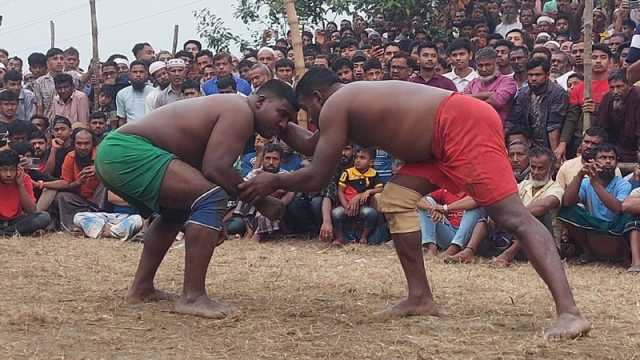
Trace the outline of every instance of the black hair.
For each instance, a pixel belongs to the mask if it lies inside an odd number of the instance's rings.
[[[550,164],[554,164],[556,160],[555,155],[550,149],[545,147],[536,146],[532,148],[531,148],[529,152],[529,157],[532,158],[537,158],[542,156],[546,156],[550,161]]]
[[[14,142],[10,144],[10,149],[14,151],[18,156],[19,157],[24,156],[31,152],[32,148],[29,143],[25,142]]]
[[[467,51],[470,55],[472,52],[472,48],[471,43],[469,40],[465,39],[460,39],[460,38],[455,40],[451,43],[447,49],[447,54],[451,55],[452,52],[456,50],[463,49]]]
[[[106,122],[107,118],[107,114],[103,112],[98,111],[90,114],[90,120],[97,119],[104,119]]]
[[[298,82],[296,86],[295,93],[298,98],[312,95],[314,90],[327,89],[340,82],[336,74],[331,70],[323,68],[313,68],[308,70],[303,77]]]
[[[514,46],[512,42],[509,41],[504,39],[501,39],[497,41],[493,47],[495,49],[500,46],[504,46],[509,48],[509,50],[513,49]]]
[[[192,52],[181,50],[176,53],[174,57],[175,58],[187,57],[188,58],[192,61],[194,60],[194,56]]]
[[[52,48],[48,50],[46,54],[46,58],[47,60],[55,56],[62,55],[64,55],[64,51],[58,48]]]
[[[512,52],[520,50],[524,52],[525,57],[528,57],[529,55],[529,51],[528,47],[524,46],[515,46],[511,49],[511,53]]]
[[[303,31],[301,36],[306,36],[312,39],[314,38],[313,33],[312,33],[309,31]]]
[[[631,28],[634,29],[636,28],[636,25],[634,21],[630,19],[627,19],[622,22],[622,26],[626,26]]]
[[[23,77],[20,71],[14,70],[9,70],[5,73],[4,80],[5,81],[20,81],[20,83],[23,79]]]
[[[551,50],[550,50],[547,48],[542,46],[534,48],[531,52],[531,56],[533,56],[533,54],[538,53],[544,54],[545,57],[549,60],[550,60],[552,55]]]
[[[44,133],[41,131],[37,129],[30,132],[29,135],[28,139],[31,140],[39,139],[43,139],[46,141],[47,139]]]
[[[134,61],[130,63],[129,68],[130,69],[137,65],[141,65],[147,70],[148,68],[146,63],[140,60],[134,60]]]
[[[333,62],[332,67],[333,71],[337,73],[337,71],[344,67],[348,67],[349,69],[353,70],[353,65],[352,61],[346,58],[339,58]]]
[[[67,84],[68,83],[73,85],[73,79],[71,75],[66,73],[59,73],[53,76],[54,84],[57,87],[63,84]]]
[[[185,47],[189,44],[195,44],[199,52],[200,51],[202,50],[202,45],[200,41],[192,39],[188,40],[183,44],[183,50],[187,48]]]
[[[626,84],[628,84],[628,82],[625,69],[614,69],[609,72],[608,81],[608,82],[617,81],[622,81]]]
[[[282,159],[283,153],[282,147],[279,144],[271,142],[266,144],[265,144],[263,153],[266,154],[266,153],[270,153],[277,152],[280,156]]]
[[[72,125],[69,119],[65,117],[60,115],[56,115],[53,120],[51,124],[52,127],[60,123],[64,124],[70,128],[72,128]]]
[[[114,62],[114,60],[119,58],[128,61],[128,58],[125,56],[121,54],[113,54],[109,56],[106,62],[107,63]]]
[[[6,56],[9,57],[9,53],[8,50],[4,49],[5,48],[0,48],[0,53],[2,53]]]
[[[317,56],[320,52],[316,46],[312,44],[310,44],[303,49],[303,56],[305,57],[309,56],[313,56],[313,57]]]
[[[238,69],[245,67],[247,67],[251,68],[254,64],[255,63],[251,61],[246,59],[244,59],[240,61],[238,65]]]
[[[279,68],[288,67],[292,69],[295,69],[295,65],[294,62],[286,58],[284,58],[277,61],[276,60],[275,67],[276,72]]]
[[[218,88],[221,89],[232,88],[232,90],[237,91],[237,84],[235,79],[231,76],[225,76],[218,78]]]
[[[106,67],[115,67],[117,69],[119,68],[118,64],[113,61],[108,61],[102,64],[102,69],[104,69]]]
[[[524,40],[525,34],[525,32],[523,30],[519,29],[515,28],[517,29],[513,29],[509,31],[504,35],[506,35],[505,38],[511,33],[518,32],[516,33],[520,33]]]
[[[183,92],[188,89],[194,89],[198,91],[199,93],[201,90],[201,88],[199,83],[191,79],[185,79],[182,84],[181,87],[181,89]]]
[[[18,102],[19,98],[19,95],[9,90],[4,90],[0,91],[0,101],[13,101]]]
[[[137,57],[138,52],[142,51],[143,50],[145,46],[151,46],[149,43],[145,42],[143,43],[139,43],[135,44],[133,48],[132,47],[132,52],[135,58],[136,57]]]
[[[592,53],[597,50],[598,51],[605,52],[610,60],[612,57],[612,53],[609,47],[608,46],[601,43],[597,43],[595,44],[594,44],[592,49]]]
[[[358,47],[358,41],[352,38],[345,38],[340,41],[339,46],[340,49],[346,49],[352,46]]]
[[[398,47],[400,50],[400,45],[398,43],[394,42],[390,42],[386,44],[383,49],[384,49],[384,52],[386,52],[387,48],[391,46]]]
[[[370,160],[372,160],[375,158],[376,154],[376,149],[373,147],[362,147],[358,149],[357,148],[356,154],[362,152],[362,153],[366,153],[369,157]]]
[[[35,114],[37,115],[33,115],[30,119],[30,122],[33,122],[34,119],[39,119],[44,120],[46,128],[49,128],[50,124],[49,118],[45,116]]]
[[[374,58],[371,58],[366,61],[363,66],[365,72],[368,71],[372,69],[378,69],[382,70],[382,65],[380,61]]]
[[[601,138],[603,142],[607,142],[608,135],[605,129],[601,128],[602,127],[593,126],[585,131],[585,135],[587,135],[591,137],[597,137]]]
[[[46,62],[47,58],[44,54],[37,52],[33,52],[35,53],[30,54],[27,59],[29,66],[34,67],[46,67]]]
[[[196,59],[203,56],[208,56],[209,58],[213,59],[214,55],[213,54],[210,50],[206,49],[205,50],[201,50],[196,53],[195,58]]]
[[[71,46],[71,47],[68,48],[64,50],[64,54],[67,55],[71,55],[77,57],[79,57],[79,52],[76,48]]]
[[[435,43],[429,42],[422,42],[424,43],[420,43],[417,47],[417,53],[419,57],[423,49],[434,49],[436,52],[437,54],[438,50],[438,49]]]
[[[505,135],[505,141],[508,141],[508,138],[515,135],[520,135],[524,136],[527,140],[530,140],[531,136],[529,131],[526,127],[517,125],[508,129]],[[511,144],[507,144],[505,145],[509,145]]]
[[[16,152],[10,149],[5,149],[7,150],[1,150],[0,153],[0,166],[13,166],[17,167],[20,161],[19,156]]]
[[[29,134],[35,127],[31,124],[27,122],[23,121],[16,121],[14,122],[8,126],[8,131],[10,135],[21,134]]]
[[[259,88],[256,92],[257,95],[269,97],[270,96],[280,98],[286,100],[297,112],[299,109],[299,105],[297,100],[296,95],[290,85],[276,79],[273,79],[268,81]]]
[[[615,145],[612,144],[607,142],[602,143],[596,147],[595,152],[596,158],[598,153],[605,152],[614,152],[614,153],[617,159],[618,155],[618,152]]]
[[[540,58],[534,57],[528,61],[526,69],[530,70],[537,67],[542,67],[544,72],[549,75],[550,68],[550,64],[548,60]]]
[[[225,52],[218,52],[220,53],[216,53],[213,57],[213,61],[214,63],[217,61],[225,59],[230,63],[232,63],[233,60],[231,55],[229,53]],[[256,55],[257,57],[257,54]]]

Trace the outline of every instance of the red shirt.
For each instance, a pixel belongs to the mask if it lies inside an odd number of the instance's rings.
[[[429,194],[430,197],[434,199],[437,203],[442,205],[446,204],[448,205],[463,198],[467,196],[467,194],[463,192],[456,194],[454,194],[446,190],[441,188]],[[456,211],[451,211],[446,214],[447,219],[451,225],[457,228],[459,227],[464,211],[462,210],[458,210]]]
[[[17,184],[5,184],[0,182],[0,193],[2,197],[0,201],[0,220],[9,221],[17,218],[23,214],[22,205],[20,201],[20,196]],[[32,201],[35,202],[35,197],[33,191],[32,180],[26,173],[23,177],[23,181],[25,186],[25,190]]]
[[[607,79],[603,80],[592,80],[592,97],[593,101],[597,104],[601,103],[603,98],[609,91],[609,87],[608,80]],[[569,91],[569,104],[576,106],[582,106],[584,103],[584,82],[582,81]]]
[[[72,151],[67,154],[63,163],[62,170],[62,179],[70,183],[74,182],[80,178],[80,173],[82,169],[76,164],[75,157],[75,151]],[[100,182],[96,175],[94,175],[81,184],[79,190],[79,194],[85,199],[90,200],[98,186],[99,186]],[[95,148],[92,155],[92,159],[95,159]]]

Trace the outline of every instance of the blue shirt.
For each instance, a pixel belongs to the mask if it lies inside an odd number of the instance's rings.
[[[373,164],[374,169],[376,170],[378,176],[383,183],[385,183],[389,181],[393,175],[393,169],[392,171],[393,163],[393,159],[391,155],[385,151],[380,149],[376,149],[376,155]]]
[[[287,172],[291,172],[299,170],[301,168],[302,158],[299,154],[295,153],[292,153],[286,162],[283,161],[280,166],[281,169]]]
[[[202,88],[205,95],[213,95],[219,93],[218,85],[218,81],[217,77],[204,83]],[[234,76],[236,83],[236,87],[237,91],[247,96],[251,94],[252,89],[250,84],[245,80],[239,77]]]
[[[589,178],[585,178],[582,180],[579,192],[579,198],[581,203],[584,204],[587,210],[590,214],[598,219],[611,222],[618,216],[606,207],[606,206],[599,197],[590,182]],[[631,184],[619,176],[615,176],[606,187],[606,191],[614,196],[618,201],[622,201],[629,196],[631,189]]]
[[[151,86],[147,85],[142,91],[135,91],[131,85],[119,91],[116,96],[116,102],[117,116],[121,118],[126,118],[128,124],[145,116],[145,98],[155,89]]]

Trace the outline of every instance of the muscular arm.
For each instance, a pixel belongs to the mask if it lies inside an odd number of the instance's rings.
[[[318,142],[319,136],[319,132],[313,133],[293,123],[288,123],[288,125],[285,133],[281,135],[282,140],[292,148],[298,152],[307,156],[312,156]]]
[[[629,196],[623,201],[622,206],[622,210],[623,212],[635,215],[640,214],[640,196]]]

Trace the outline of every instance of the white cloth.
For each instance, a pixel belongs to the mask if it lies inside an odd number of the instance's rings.
[[[469,83],[473,80],[479,77],[478,73],[474,69],[464,78],[457,75],[454,70],[443,75],[443,76],[451,80],[456,86],[458,92],[463,92]]]

